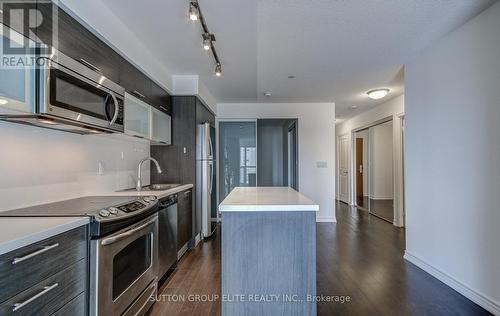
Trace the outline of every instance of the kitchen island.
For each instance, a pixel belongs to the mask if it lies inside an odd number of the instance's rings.
[[[222,315],[316,315],[316,302],[314,298],[316,294],[316,213],[319,209],[318,205],[300,193],[288,187],[236,187],[219,206],[222,219]]]

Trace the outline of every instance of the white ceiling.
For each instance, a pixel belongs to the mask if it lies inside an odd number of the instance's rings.
[[[373,107],[404,92],[404,71],[402,65],[436,40],[464,23],[494,2],[494,0],[264,0],[198,0],[209,28],[217,36],[216,47],[223,64],[223,75],[220,79],[213,75],[213,58],[201,48],[201,29],[198,23],[193,23],[187,19],[188,0],[101,0],[141,39],[141,43],[157,57],[174,74],[197,74],[219,103],[262,102],[336,102],[337,117],[346,118]],[[376,87],[387,87],[391,89],[389,96],[379,102],[367,99],[365,92]],[[272,92],[271,98],[264,97],[264,92]],[[288,75],[294,75],[296,79],[289,79]]]

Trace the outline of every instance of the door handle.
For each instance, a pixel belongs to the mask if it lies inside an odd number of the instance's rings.
[[[124,232],[118,235],[114,236],[104,239],[101,241],[101,245],[109,245],[124,239],[128,237],[154,223],[157,219],[156,215],[154,218],[141,225]]]
[[[115,106],[115,110],[114,115],[112,119],[109,123],[110,126],[114,124],[118,117],[119,111],[119,106],[118,101],[114,93],[110,93],[111,96],[113,100],[113,102]]]
[[[359,173],[361,173],[362,175],[363,171],[363,165],[359,165]]]

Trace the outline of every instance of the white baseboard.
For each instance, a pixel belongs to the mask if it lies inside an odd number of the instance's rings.
[[[371,196],[370,199],[377,200],[393,200],[393,196]]]
[[[415,265],[444,283],[461,294],[482,307],[495,315],[500,315],[500,303],[495,301],[483,294],[471,288],[459,281],[442,271],[434,267],[430,264],[406,251],[403,258]]]
[[[201,239],[201,235],[200,233],[196,235],[195,238],[195,247],[198,246],[199,242],[200,244]]]
[[[336,221],[335,217],[317,217],[316,220],[316,222],[328,222],[335,223]]]

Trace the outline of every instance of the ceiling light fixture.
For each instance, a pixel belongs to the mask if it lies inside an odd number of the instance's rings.
[[[215,37],[213,34],[205,33],[203,35],[203,49],[208,51],[209,50],[210,50],[212,46],[212,42],[215,41]]]
[[[0,98],[0,105],[4,105],[8,103],[8,100]]]
[[[220,63],[218,63],[217,65],[216,63],[215,71],[215,75],[219,77],[222,75],[222,68]]]
[[[271,97],[272,96],[271,92],[265,92],[264,95],[266,97]]]
[[[202,28],[202,33],[203,49],[207,51],[211,51],[216,64],[214,73],[219,78],[222,74],[222,65],[217,53],[214,45],[215,39],[215,35],[209,32],[208,27],[202,13],[198,0],[193,0],[195,1],[190,1],[189,6],[189,16],[190,20],[195,21],[199,20]]]
[[[367,92],[368,97],[374,100],[378,100],[383,98],[388,94],[390,90],[386,88],[381,88],[383,89],[377,89],[371,90]]]
[[[351,107],[352,109],[356,109],[359,107],[356,105],[352,105]]]
[[[189,16],[190,20],[195,21],[197,21],[199,17],[198,3],[193,1],[194,2],[190,2],[189,9]]]

